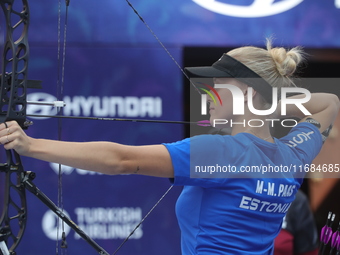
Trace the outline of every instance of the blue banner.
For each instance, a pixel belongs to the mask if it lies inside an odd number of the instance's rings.
[[[265,37],[274,36],[280,44],[287,46],[301,45],[305,47],[340,47],[340,34],[337,27],[340,22],[340,0],[325,1],[315,0],[275,0],[271,1],[255,0],[221,0],[217,1],[197,0],[150,1],[146,2],[130,0],[134,7],[164,44],[187,46],[191,45],[202,46],[233,46],[254,44],[262,46]],[[68,42],[84,44],[89,43],[128,44],[137,46],[144,44],[158,44],[155,39],[133,11],[124,0],[118,1],[104,0],[97,4],[92,1],[72,1],[69,8],[68,27]],[[48,1],[31,1],[32,16],[31,29],[31,41],[37,43],[47,42],[54,44],[57,40],[57,26],[58,6]],[[64,18],[66,8],[62,7],[62,13]]]

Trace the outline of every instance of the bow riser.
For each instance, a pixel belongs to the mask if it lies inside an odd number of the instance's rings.
[[[6,25],[6,33],[3,52],[0,94],[0,123],[12,120],[16,120],[22,128],[26,128],[26,98],[27,70],[29,54],[28,38],[29,10],[27,0],[16,1],[14,0],[0,0],[1,7],[4,13]],[[5,241],[11,255],[16,254],[15,249],[21,241],[26,225],[27,212],[25,189],[22,180],[24,171],[21,162],[20,156],[14,151],[6,151],[6,163],[0,165],[0,172],[5,173],[5,179],[4,206],[0,221],[0,239]],[[21,8],[20,12],[17,8]]]
[[[27,72],[29,53],[28,37],[29,15],[29,8],[26,0],[22,0],[22,11],[19,12],[13,9],[15,0],[2,0],[0,3],[5,15],[6,25],[6,35],[3,53],[2,67],[0,113],[2,122],[6,120],[16,120],[22,128],[26,120],[26,94]],[[11,22],[17,22],[14,24]]]

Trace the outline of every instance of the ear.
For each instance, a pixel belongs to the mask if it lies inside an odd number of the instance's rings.
[[[244,96],[244,102],[247,103],[248,101],[248,93],[251,93],[251,97],[254,98],[257,93],[257,91],[252,88],[253,87],[247,86],[243,91],[242,89]]]

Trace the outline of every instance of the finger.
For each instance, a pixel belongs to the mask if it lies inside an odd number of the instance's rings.
[[[6,124],[2,123],[0,125],[0,137],[2,137],[7,134],[6,127],[5,129],[5,125]]]
[[[4,136],[0,138],[0,143],[4,145],[10,143],[12,141],[10,135],[6,135],[8,136]]]
[[[8,135],[3,137],[1,137],[0,142],[3,144],[4,148],[4,149],[9,150],[14,149],[15,145],[15,137],[12,133],[12,135]]]
[[[2,130],[8,128],[8,126],[6,122],[4,122],[0,124],[0,130]]]
[[[4,122],[0,124],[0,130],[3,130],[8,128],[14,125],[15,125],[16,121],[6,121],[8,122]]]
[[[7,131],[2,133],[4,134],[3,135],[7,134],[11,134],[13,133],[20,128],[17,122],[15,121],[6,121],[8,122],[1,123],[0,126],[0,132],[7,129]]]
[[[9,128],[11,127],[5,122],[6,123],[1,123],[0,126],[0,137],[11,134],[12,132],[13,134],[13,128]]]

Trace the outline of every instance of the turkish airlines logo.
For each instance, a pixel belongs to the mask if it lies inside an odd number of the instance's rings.
[[[61,229],[63,229],[62,222],[55,213],[49,210],[44,214],[44,215],[42,219],[42,227],[43,231],[48,238],[52,240],[61,240],[62,236],[61,235]],[[66,236],[68,235],[71,229],[68,225],[64,225],[64,229]],[[59,216],[60,215],[65,215],[68,217],[70,217],[68,213],[66,211],[60,212],[62,211],[58,211]]]
[[[284,12],[293,8],[299,4],[305,0],[283,0],[274,4],[275,0],[254,0],[252,4],[247,6],[243,6],[224,3],[220,1],[214,0],[192,0],[197,4],[209,10],[223,15],[230,16],[246,18],[252,18],[269,16],[277,14]]]

